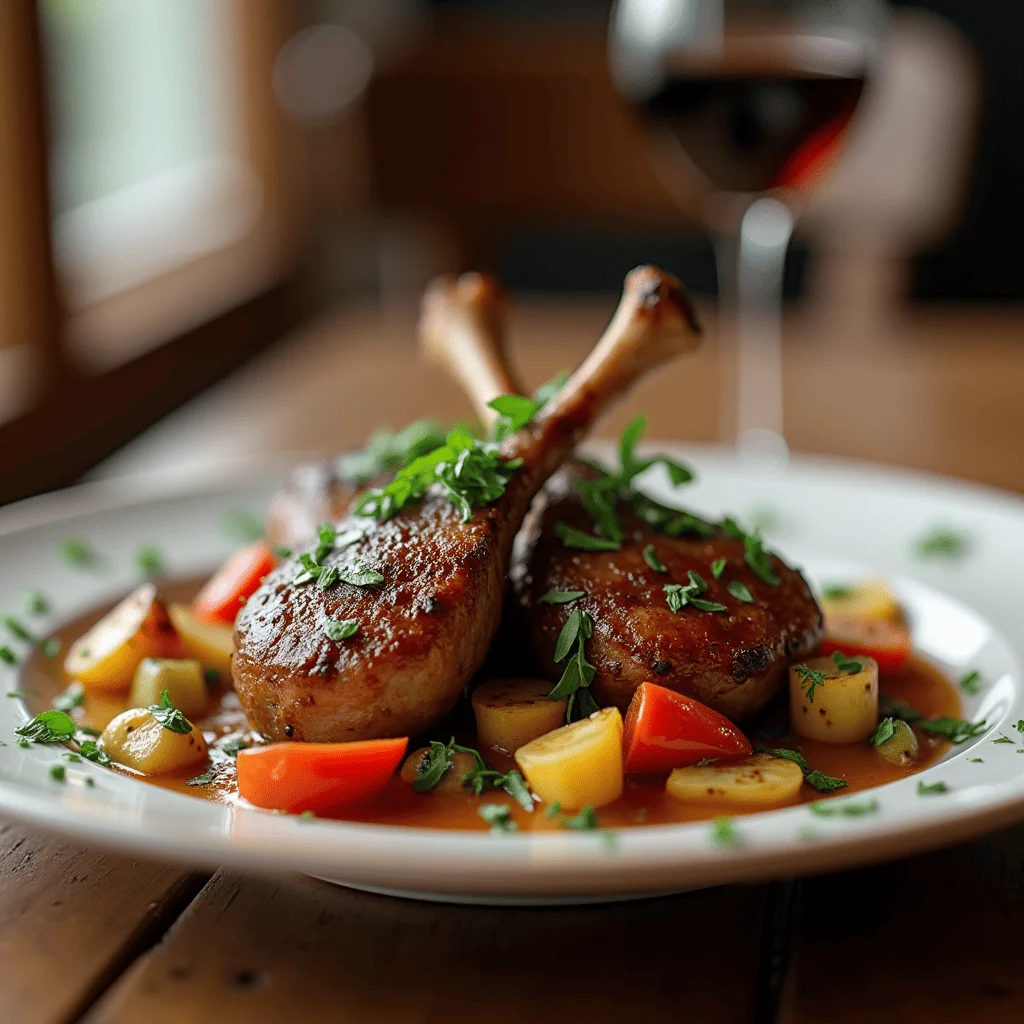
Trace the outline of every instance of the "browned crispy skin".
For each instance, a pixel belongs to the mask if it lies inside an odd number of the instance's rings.
[[[626,538],[619,552],[587,552],[566,548],[553,530],[560,520],[591,534],[593,526],[570,480],[590,470],[570,461],[542,490],[517,540],[514,565],[511,572],[519,604],[529,623],[535,652],[549,675],[557,680],[562,670],[551,660],[558,634],[574,607],[586,610],[594,619],[594,635],[587,645],[587,655],[598,670],[592,688],[597,702],[626,708],[638,684],[649,680],[695,698],[733,719],[743,719],[763,707],[782,687],[788,665],[809,655],[821,643],[823,616],[803,577],[774,556],[772,562],[781,580],[778,586],[765,585],[745,564],[743,542],[720,534],[709,540],[694,536],[672,537],[654,531],[634,515],[628,502],[618,503]],[[666,604],[665,583],[688,583],[688,570],[696,570],[709,586],[704,598],[727,605],[726,613],[701,612],[687,607],[675,613]],[[549,590],[579,590],[586,595],[570,605],[540,605],[539,598]],[[726,590],[732,580],[746,584],[756,602],[742,604]],[[661,575],[646,563],[642,550],[651,543],[668,572]],[[711,563],[722,556],[728,563],[719,582],[712,578]]]
[[[497,556],[496,508],[479,509],[469,523],[461,523],[458,511],[444,498],[433,496],[384,523],[371,523],[364,541],[326,557],[327,564],[343,566],[357,560],[385,575],[384,584],[370,589],[339,583],[324,592],[313,583],[295,586],[290,582],[302,568],[292,559],[276,569],[247,604],[236,625],[236,651],[233,674],[253,726],[268,737],[313,741],[329,741],[415,734],[450,710],[451,688],[437,685],[436,677],[475,668],[482,661],[501,614],[503,559]],[[359,620],[362,627],[356,636],[338,643],[327,638],[320,625],[324,617]]]

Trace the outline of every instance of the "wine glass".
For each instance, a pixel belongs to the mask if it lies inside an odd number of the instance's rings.
[[[802,196],[821,181],[836,158],[877,56],[886,12],[881,0],[618,0],[611,17],[610,48],[612,73],[619,92],[637,109],[649,130],[664,178],[687,206],[698,208],[715,244],[721,310],[735,321],[722,335],[735,339],[734,380],[724,389],[722,434],[744,457],[766,468],[783,467],[788,459],[783,422],[781,319],[784,261]]]

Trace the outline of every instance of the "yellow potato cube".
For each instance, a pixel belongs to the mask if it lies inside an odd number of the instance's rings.
[[[895,595],[884,581],[868,580],[853,585],[846,591],[836,596],[824,596],[820,603],[827,619],[840,619],[853,618],[859,620],[882,621],[898,624],[902,623],[904,618],[903,610]]]
[[[187,733],[176,732],[166,728],[144,708],[134,708],[124,712],[111,721],[101,735],[100,745],[116,763],[146,774],[160,774],[195,765],[206,760],[208,755],[206,742],[200,731],[193,726]]]
[[[134,707],[144,707],[160,703],[162,694],[166,690],[173,705],[189,719],[201,716],[209,705],[208,692],[201,664],[194,659],[165,659],[147,658],[139,663],[134,676],[129,696],[129,704]]]
[[[763,754],[758,754],[739,762],[726,764],[693,765],[676,769],[671,773],[666,783],[666,793],[677,799],[703,803],[776,806],[790,801],[797,796],[803,782],[803,771],[795,762]]]
[[[534,678],[493,679],[479,686],[472,694],[472,704],[476,720],[478,745],[483,750],[493,750],[511,754],[524,745],[544,734],[561,727],[565,721],[567,698],[552,701],[546,697],[553,687],[550,681]]]
[[[791,725],[795,733],[806,738],[838,743],[861,742],[872,734],[878,722],[878,665],[872,658],[858,655],[847,660],[860,665],[859,670],[840,670],[831,658],[812,658],[805,663],[789,667],[789,683]]]
[[[231,684],[231,666],[233,650],[233,629],[232,625],[205,622],[197,618],[189,606],[177,604],[169,607],[170,618],[179,635],[181,648],[184,654],[199,661],[204,668],[216,669],[220,675],[220,683],[228,688]]]
[[[143,658],[163,656],[174,642],[174,633],[163,607],[157,599],[155,586],[150,582],[140,586],[99,621],[72,645],[65,659],[64,668],[67,675],[80,681],[84,689],[125,690],[130,685],[137,666]]]
[[[623,789],[622,718],[617,708],[605,708],[584,719],[556,729],[520,747],[515,753],[515,758],[531,789],[547,804],[557,803],[568,810],[588,806],[599,807],[618,799]]]

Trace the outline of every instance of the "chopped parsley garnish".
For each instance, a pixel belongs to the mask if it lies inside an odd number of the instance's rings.
[[[430,742],[429,750],[419,772],[418,777],[412,782],[412,789],[418,793],[424,793],[430,791],[440,783],[447,771],[453,767],[451,756],[454,745],[454,741],[448,745],[436,740]]]
[[[932,559],[958,560],[962,558],[968,553],[970,545],[969,538],[965,535],[946,528],[937,528],[915,541],[913,551],[919,558]]]
[[[857,817],[877,812],[879,804],[873,799],[859,802],[849,799],[841,800],[816,801],[808,805],[811,812],[819,816],[826,817],[840,816]]]
[[[1022,719],[1017,722],[1015,726],[1016,730],[1020,733],[1024,733],[1024,719]]]
[[[780,580],[772,564],[772,556],[764,550],[760,537],[755,534],[745,534],[743,538],[745,553],[745,562],[758,579],[770,586],[779,586]]]
[[[841,600],[850,597],[854,592],[851,586],[844,584],[832,584],[822,587],[822,596],[827,600]]]
[[[186,785],[191,787],[198,786],[203,786],[213,783],[215,776],[212,769],[200,775],[192,778],[186,781]]]
[[[370,490],[360,499],[356,507],[357,514],[387,520],[411,503],[422,498],[433,485],[438,485],[448,500],[460,510],[464,522],[472,517],[473,508],[493,503],[503,495],[508,482],[521,465],[521,459],[503,461],[495,444],[477,441],[465,429],[457,428],[448,433],[444,444],[410,462],[398,471],[394,479],[384,487]]]
[[[975,669],[962,676],[959,680],[959,685],[964,692],[970,695],[975,695],[980,692],[983,684],[983,679],[980,671]]]
[[[263,538],[265,533],[263,521],[259,516],[247,510],[235,509],[226,514],[223,521],[225,532],[243,542],[252,543]]]
[[[384,582],[384,577],[380,572],[369,567],[357,560],[350,566],[342,566],[338,568],[338,576],[342,582],[361,587],[378,585]]]
[[[923,781],[919,780],[917,786],[917,794],[920,796],[927,795],[942,794],[948,792],[949,788],[945,782],[941,781],[926,785]]]
[[[984,759],[978,757],[967,759],[971,763],[984,763]]]
[[[71,752],[65,752],[62,756],[68,761],[74,763],[81,763],[82,758],[77,753]]]
[[[170,698],[168,690],[162,691],[160,703],[151,705],[146,710],[161,724],[163,728],[171,732],[184,735],[192,731],[192,726],[182,712],[174,706]]]
[[[336,641],[345,640],[355,635],[359,629],[359,622],[354,619],[336,619],[326,618],[321,623],[321,631],[330,639]]]
[[[492,440],[499,443],[528,424],[541,407],[536,402],[524,396],[514,394],[500,395],[488,403],[488,407],[500,414],[492,426]]]
[[[491,827],[490,831],[495,834],[508,834],[516,832],[518,827],[512,820],[510,808],[504,804],[481,804],[478,809],[478,813]]]
[[[418,457],[425,455],[444,444],[446,436],[440,425],[432,419],[423,419],[415,421],[397,433],[386,430],[375,431],[365,449],[339,457],[336,463],[337,472],[342,478],[360,484],[368,483],[375,477],[383,473],[393,473]]]
[[[570,603],[584,596],[584,591],[548,591],[539,600],[539,604],[552,605],[560,605]]]
[[[923,714],[904,702],[882,695],[879,699],[879,714],[884,717],[889,717],[901,720],[909,724],[919,722],[924,718]]]
[[[869,738],[869,742],[875,746],[880,746],[894,736],[896,731],[895,719],[891,717],[886,717],[881,720],[874,731]]]
[[[566,721],[572,722],[574,710],[582,717],[586,717],[598,709],[594,700],[587,689],[595,678],[596,668],[586,657],[585,642],[593,635],[593,621],[588,612],[575,608],[570,614],[559,635],[553,656],[555,662],[567,661],[563,673],[558,683],[547,696],[550,701],[567,698]]]
[[[23,590],[21,595],[23,608],[26,614],[33,615],[39,615],[46,614],[49,610],[49,602],[45,596],[40,590],[32,588],[27,588]]]
[[[145,544],[138,548],[135,555],[135,563],[139,570],[146,576],[159,576],[164,570],[164,560],[162,554],[157,546],[153,544]]]
[[[64,765],[60,764],[50,766],[49,773],[52,779],[59,782],[66,782],[66,769]]]
[[[945,716],[933,720],[921,722],[919,727],[925,732],[946,739],[954,744],[961,744],[982,734],[988,728],[985,719],[975,723],[966,720]]]
[[[51,637],[41,640],[39,647],[44,656],[51,659],[55,657],[60,653],[61,647],[61,641],[55,637]]]
[[[838,671],[845,674],[855,674],[863,671],[863,664],[855,658],[851,658],[839,651],[835,651],[832,656],[832,660]]]
[[[647,565],[657,573],[664,574],[669,571],[657,554],[653,544],[648,544],[643,550],[643,557]]]
[[[10,647],[4,645],[0,645],[0,661],[12,666],[19,664],[17,657]]]
[[[349,529],[338,535],[330,522],[318,525],[318,544],[314,551],[300,554],[299,561],[302,568],[292,581],[293,585],[299,586],[315,581],[320,590],[327,590],[340,580],[355,586],[374,586],[383,582],[383,575],[368,567],[358,560],[347,566],[332,566],[324,564],[324,560],[330,552],[348,547],[362,539],[364,533],[359,529]]]
[[[1000,733],[1000,736],[992,741],[995,744],[1013,744],[1014,740],[1011,738]]]
[[[831,792],[849,785],[846,780],[828,775],[816,769],[812,770],[801,752],[787,748],[770,748],[758,745],[757,752],[766,753],[772,756],[792,761],[799,766],[804,775],[804,781],[818,792]]]
[[[80,689],[75,689],[69,688],[57,696],[52,705],[58,710],[65,712],[69,712],[76,708],[84,707],[84,692]]]
[[[727,565],[727,561],[724,557],[720,557],[711,563],[711,571],[712,577],[716,580],[720,579]]]
[[[64,539],[58,544],[57,553],[62,560],[71,565],[84,568],[94,567],[99,561],[98,556],[88,542],[80,538],[70,537]]]
[[[205,685],[211,689],[219,685],[221,674],[219,669],[212,667],[203,668],[203,677]]]
[[[563,522],[558,522],[555,526],[555,533],[562,541],[564,546],[574,549],[589,551],[616,551],[620,549],[620,542],[588,534]]]
[[[38,638],[19,621],[16,617],[9,615],[5,615],[2,620],[4,625],[9,633],[16,638],[24,642],[34,645],[38,644]]]
[[[696,571],[688,571],[689,583],[685,585],[677,584],[667,584],[663,587],[668,605],[671,611],[678,612],[684,607],[692,607],[699,611],[710,612],[723,612],[727,610],[725,605],[716,602],[704,600],[700,595],[705,594],[708,585]]]
[[[732,817],[723,817],[714,818],[711,823],[711,839],[714,844],[726,848],[734,848],[741,845],[741,839]]]
[[[250,745],[242,739],[237,737],[226,741],[220,745],[219,749],[224,755],[232,758],[237,757],[240,750],[245,749]]]
[[[49,744],[63,743],[73,739],[76,731],[75,723],[65,712],[56,709],[42,712],[15,730],[15,735],[28,743]]]
[[[727,588],[729,594],[738,600],[744,603],[754,603],[754,598],[747,586],[737,580],[733,580],[728,583]]]
[[[822,670],[813,669],[806,665],[798,665],[793,668],[800,681],[800,686],[809,703],[813,704],[815,690],[825,684],[825,674]]]
[[[569,816],[563,816],[561,822],[564,827],[571,830],[582,831],[596,830],[602,828],[594,806],[584,806],[577,814]]]
[[[102,766],[108,766],[111,762],[110,756],[97,744],[95,740],[89,739],[80,743],[79,753],[86,759]]]

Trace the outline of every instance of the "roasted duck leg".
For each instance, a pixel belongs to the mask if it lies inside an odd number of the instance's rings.
[[[563,389],[528,425],[505,440],[499,453],[504,461],[521,460],[501,495],[464,518],[458,507],[435,485],[423,500],[382,521],[349,515],[335,526],[339,537],[360,539],[319,553],[319,582],[310,579],[309,563],[292,557],[271,574],[246,604],[236,621],[233,675],[238,696],[253,726],[271,740],[333,741],[418,734],[442,720],[482,661],[499,622],[511,547],[531,501],[547,478],[562,464],[604,410],[646,372],[697,345],[699,339],[686,293],[677,280],[652,268],[640,268],[628,274],[621,303],[600,342]],[[439,287],[429,291],[424,315],[428,321],[458,301],[458,291]]]
[[[572,459],[546,483],[516,540],[511,573],[518,602],[531,633],[536,656],[554,680],[563,670],[552,661],[556,640],[572,609],[581,608],[594,619],[594,634],[587,646],[587,656],[598,669],[592,686],[597,703],[626,706],[638,684],[648,679],[705,702],[733,719],[749,716],[769,701],[783,684],[788,664],[811,654],[821,641],[822,615],[802,576],[774,556],[767,557],[778,584],[768,584],[747,565],[745,542],[716,528],[706,537],[696,531],[674,536],[653,528],[623,499],[616,506],[625,534],[621,550],[588,552],[567,548],[553,529],[560,521],[589,534],[594,528],[574,480],[596,478],[594,467]],[[466,391],[478,410],[497,394],[517,390],[504,360],[503,337],[478,320],[475,331],[437,333],[431,340],[429,357],[441,363]],[[673,612],[664,585],[689,584],[691,569],[707,582],[708,590],[698,599],[724,605],[726,612],[708,612],[692,605]],[[549,591],[583,591],[586,596],[567,605],[541,604],[538,599]],[[651,547],[664,572],[654,570],[644,552]],[[725,566],[717,580],[710,567],[722,558]],[[736,598],[737,584],[752,597],[750,603]]]

